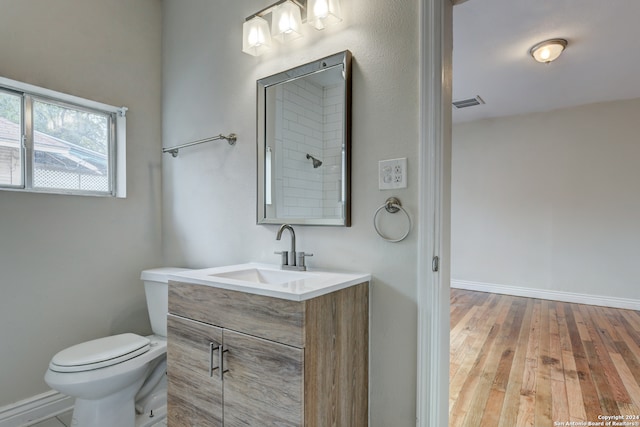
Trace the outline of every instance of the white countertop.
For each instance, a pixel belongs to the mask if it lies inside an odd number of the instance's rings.
[[[275,265],[256,263],[241,264],[221,267],[179,271],[168,275],[169,280],[179,281],[266,296],[296,301],[303,301],[365,282],[370,281],[371,274],[326,271],[318,269],[311,269],[306,271],[282,270],[279,266]]]

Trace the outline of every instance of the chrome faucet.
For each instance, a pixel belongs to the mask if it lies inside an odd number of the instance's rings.
[[[292,226],[288,224],[282,224],[277,233],[276,240],[281,240],[282,234],[284,230],[289,230],[291,237],[291,250],[289,251],[273,252],[281,255],[281,269],[298,270],[306,270],[305,259],[306,256],[313,256],[313,254],[302,252],[296,253],[296,245],[295,232]]]
[[[292,226],[287,224],[283,224],[279,229],[275,240],[281,240],[282,234],[285,229],[290,231],[291,237],[291,249],[289,253],[290,261],[291,259],[291,265],[286,259],[286,253],[282,253],[283,257],[282,256],[283,261],[282,266],[288,265],[292,266],[296,266],[296,251],[295,232]]]

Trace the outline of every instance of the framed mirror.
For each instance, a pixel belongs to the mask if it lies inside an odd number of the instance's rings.
[[[350,226],[351,202],[350,162],[351,152],[351,52],[345,51],[256,81],[257,83],[257,130],[258,172],[257,223],[262,224],[281,224]]]

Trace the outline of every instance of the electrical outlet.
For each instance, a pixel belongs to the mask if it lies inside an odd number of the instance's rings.
[[[398,159],[394,159],[379,161],[379,190],[406,188],[407,186],[407,158],[400,158]]]

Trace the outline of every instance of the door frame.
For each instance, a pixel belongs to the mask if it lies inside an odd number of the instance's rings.
[[[420,0],[420,32],[419,38],[420,62],[419,81],[420,89],[419,160],[420,164],[419,183],[419,212],[417,284],[418,310],[418,341],[416,425],[421,427],[448,426],[449,364],[449,352],[450,334],[449,328],[450,258],[450,210],[451,160],[452,32],[453,28],[451,0]],[[434,273],[433,258],[438,256],[439,264]]]

